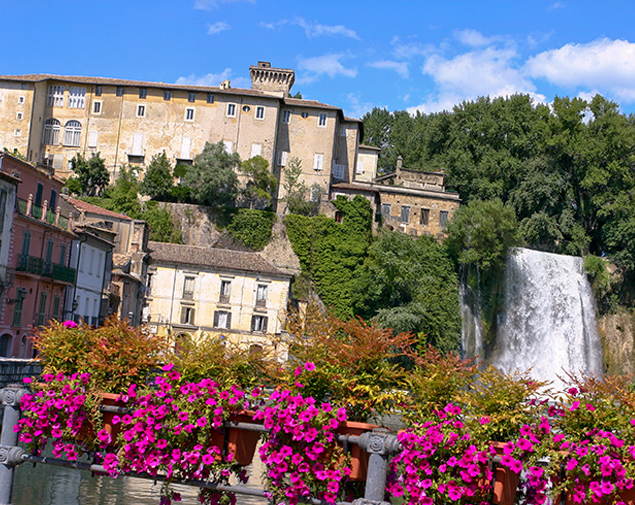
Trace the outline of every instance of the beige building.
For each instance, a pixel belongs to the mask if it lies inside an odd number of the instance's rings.
[[[223,335],[234,343],[247,347],[254,345],[265,347],[272,345],[272,337],[282,332],[287,310],[291,276],[274,267],[258,254],[219,249],[154,242],[149,242],[151,258],[148,271],[148,293],[144,318],[150,327],[159,334],[170,334],[176,339],[186,336],[197,338],[206,335]]]
[[[403,160],[399,156],[395,172],[376,177],[376,163],[372,174],[358,173],[353,183],[336,183],[331,186],[330,198],[334,199],[339,195],[351,198],[359,194],[370,201],[376,217],[376,224],[392,230],[396,230],[416,236],[424,234],[440,238],[444,237],[444,229],[455,210],[460,206],[459,194],[445,190],[443,172],[424,172],[403,169]]]
[[[316,185],[327,195],[331,182],[350,182],[354,177],[353,171],[362,164],[369,171],[376,151],[365,149],[362,161],[358,154],[364,131],[361,121],[345,117],[342,109],[315,101],[289,98],[295,76],[293,70],[274,68],[266,61],[250,67],[252,89],[234,89],[227,80],[218,87],[182,85],[103,78],[36,74],[0,77],[0,147],[18,151],[34,163],[52,166],[61,177],[70,176],[70,161],[78,152],[87,157],[99,152],[113,173],[117,167],[129,163],[143,169],[155,155],[164,151],[173,162],[191,163],[207,142],[223,142],[229,152],[237,152],[243,160],[260,154],[268,161],[276,177],[281,181],[281,172],[293,157],[302,163],[304,182],[310,187]]]

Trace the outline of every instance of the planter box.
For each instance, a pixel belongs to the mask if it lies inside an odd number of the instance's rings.
[[[259,431],[243,430],[237,427],[226,427],[216,431],[213,435],[214,444],[221,450],[221,455],[217,459],[221,459],[226,460],[231,454],[231,460],[244,466],[249,465],[252,461],[260,435]],[[254,411],[241,411],[230,415],[229,423],[249,423],[262,424],[262,421],[253,421]]]
[[[494,470],[494,477],[493,496],[492,503],[498,505],[514,505],[516,493],[520,478],[520,473],[516,473],[505,467],[497,464]],[[489,443],[495,450],[497,455],[500,456],[504,455],[503,449],[506,443],[493,441]]]
[[[351,474],[349,478],[352,481],[365,481],[368,468],[369,454],[356,444],[350,443],[348,448],[351,459]],[[337,435],[354,435],[358,436],[379,427],[378,425],[359,422],[344,421],[336,431]]]

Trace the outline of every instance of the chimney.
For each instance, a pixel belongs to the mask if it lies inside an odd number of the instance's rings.
[[[229,80],[225,80],[220,83],[220,89],[223,90],[228,89],[231,87],[230,82]]]
[[[397,179],[400,179],[401,177],[401,171],[403,167],[403,160],[402,156],[398,156],[396,164],[396,175]]]
[[[284,97],[289,96],[290,91],[294,83],[295,78],[295,74],[292,69],[272,68],[270,62],[260,61],[256,66],[250,66],[250,74],[252,82],[252,89],[276,96]]]

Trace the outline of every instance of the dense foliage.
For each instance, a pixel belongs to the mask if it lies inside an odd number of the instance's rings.
[[[287,232],[295,253],[298,257],[303,271],[310,276],[322,301],[340,317],[352,316],[353,284],[357,270],[365,259],[371,240],[372,213],[369,202],[363,198],[358,196],[351,201],[339,196],[333,203],[342,214],[342,223],[337,223],[334,219],[321,215],[310,217],[294,214],[287,215],[285,221]],[[308,295],[296,292],[296,295]]]
[[[71,159],[71,167],[76,176],[70,178],[68,186],[71,193],[81,196],[99,196],[109,183],[110,175],[105,165],[105,160],[100,157],[100,153],[97,153],[89,159],[84,158],[79,152]]]
[[[620,113],[617,104],[598,96],[589,101],[581,99],[556,98],[551,107],[534,103],[529,95],[515,95],[507,98],[482,98],[456,106],[452,112],[412,116],[402,111],[397,112],[375,109],[364,117],[367,144],[382,147],[380,167],[386,171],[394,170],[396,156],[401,155],[407,168],[425,170],[445,170],[448,186],[458,191],[465,203],[497,199],[514,212],[520,237],[530,247],[559,253],[609,255],[628,276],[635,272],[635,227],[633,217],[635,213],[635,119]]]
[[[226,228],[228,233],[231,237],[245,246],[257,251],[262,250],[268,243],[271,238],[272,232],[272,228],[276,220],[276,214],[269,211],[241,208],[232,213],[231,220]]]

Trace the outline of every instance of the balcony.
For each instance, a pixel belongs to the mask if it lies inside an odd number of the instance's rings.
[[[69,283],[75,283],[76,277],[76,270],[67,266],[49,263],[45,263],[41,258],[25,255],[20,255],[16,270],[42,276]]]
[[[51,210],[46,209],[45,213],[45,207],[38,206],[33,204],[31,199],[27,200],[18,198],[16,200],[16,209],[18,214],[32,218],[49,224],[65,230],[70,230],[70,222],[69,218]]]

